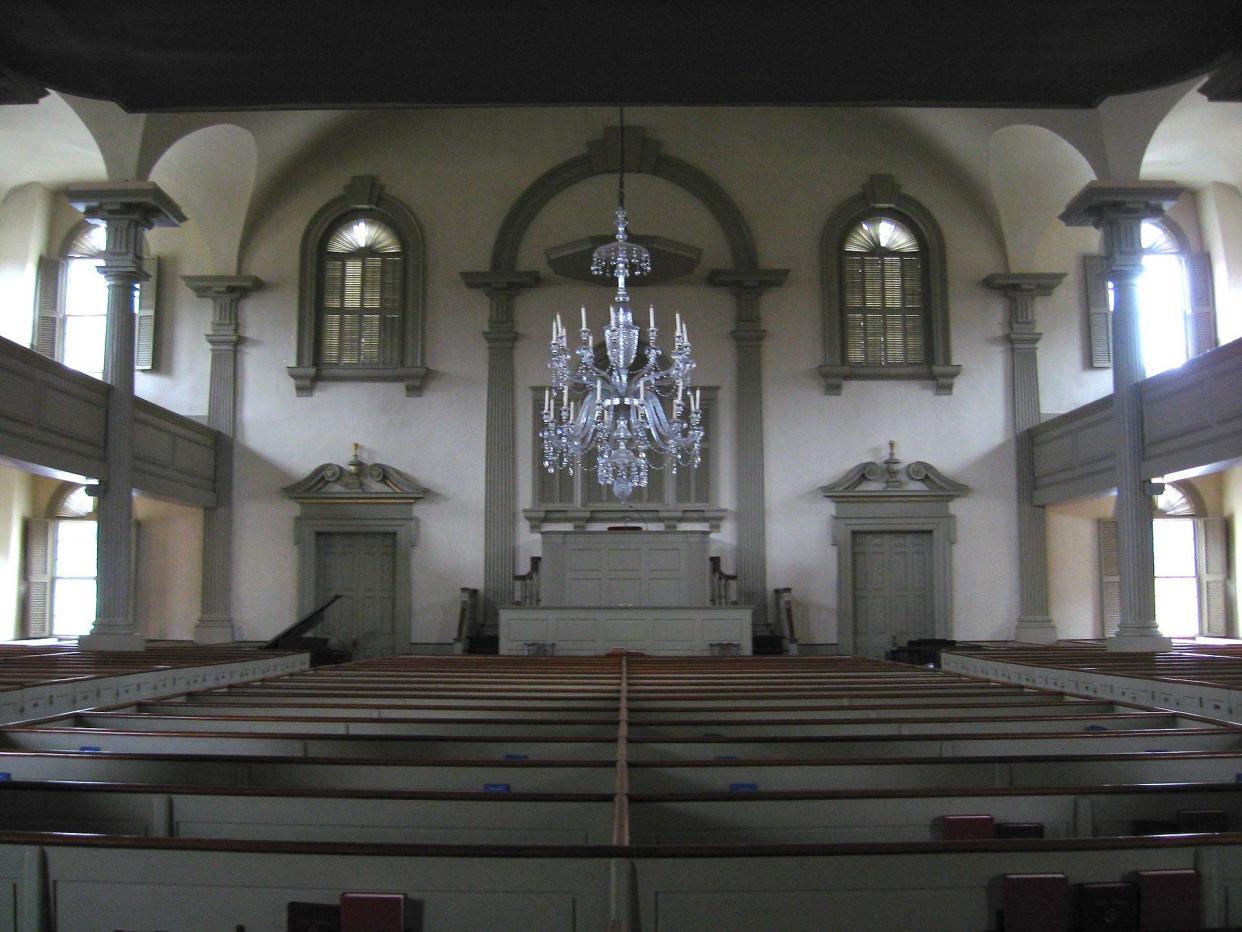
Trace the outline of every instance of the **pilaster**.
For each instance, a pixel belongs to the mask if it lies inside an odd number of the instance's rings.
[[[1155,651],[1170,649],[1172,640],[1160,634],[1155,619],[1154,570],[1151,493],[1141,473],[1143,430],[1138,384],[1144,378],[1139,327],[1137,281],[1142,271],[1141,222],[1161,216],[1183,191],[1181,187],[1166,181],[1138,181],[1125,183],[1093,182],[1078,193],[1060,217],[1070,226],[1094,226],[1102,231],[1109,279],[1114,285],[1113,320],[1113,407],[1118,440],[1116,513],[1119,539],[1121,620],[1117,635],[1108,639],[1108,649]]]
[[[521,291],[538,283],[538,272],[461,272],[462,279],[468,288],[482,290],[490,298],[488,324],[483,336],[488,346],[488,364],[484,466],[484,633],[495,633],[498,607],[512,603],[515,541],[517,522],[514,372],[513,346],[520,337],[514,328],[513,301]]]
[[[983,280],[984,286],[1004,293],[1009,303],[1009,337],[1012,357],[1013,406],[1017,483],[1017,522],[1019,553],[1019,615],[1015,630],[1015,640],[1038,643],[1054,643],[1057,639],[1056,627],[1048,612],[1047,589],[1046,517],[1044,508],[1033,504],[1034,468],[1030,431],[1040,420],[1037,347],[1042,334],[1036,331],[1035,299],[1051,294],[1065,277],[1063,273],[992,274]]]
[[[232,493],[233,439],[235,432],[237,349],[241,340],[239,310],[241,298],[262,286],[262,281],[255,276],[183,276],[183,281],[198,297],[212,300],[213,311],[211,331],[205,335],[211,354],[208,411],[208,425],[222,434],[215,463],[217,496],[217,506],[204,509],[201,612],[194,634],[194,640],[202,645],[234,641],[234,627],[231,612],[232,578]]]
[[[737,383],[736,418],[737,510],[738,530],[736,558],[738,599],[740,604],[753,604],[755,634],[768,635],[771,629],[767,614],[766,546],[762,346],[766,334],[761,325],[760,298],[766,289],[782,286],[788,274],[786,269],[714,270],[709,274],[709,284],[730,289],[736,300],[735,326],[731,334],[736,349]]]
[[[100,484],[98,534],[97,614],[91,634],[80,638],[79,646],[87,650],[142,650],[146,644],[133,619],[133,540],[134,287],[149,276],[143,270],[143,233],[154,226],[177,226],[186,219],[176,204],[152,182],[119,182],[69,187],[65,192],[67,199],[89,219],[103,222],[106,227],[106,244],[101,272],[108,285],[104,379],[109,385],[105,450],[108,463],[108,482]]]

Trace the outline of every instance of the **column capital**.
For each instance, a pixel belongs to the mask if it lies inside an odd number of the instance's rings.
[[[1066,276],[1066,273],[994,273],[985,277],[981,282],[985,287],[1002,292],[1009,298],[1028,295],[1035,297],[1048,296],[1055,290]]]
[[[153,181],[121,181],[71,185],[64,190],[65,198],[88,218],[106,221],[119,220],[131,220],[148,229],[155,226],[176,227],[187,219],[175,201]]]
[[[1050,295],[1065,277],[1065,273],[994,273],[984,278],[981,283],[986,287],[1004,294],[1009,303],[1009,338],[1015,347],[1034,347],[1042,336],[1035,331],[1035,299]]]
[[[1183,193],[1183,187],[1171,181],[1153,180],[1123,182],[1101,181],[1090,182],[1074,196],[1060,216],[1061,221],[1069,226],[1088,226],[1099,227],[1111,220],[1127,219],[1139,222],[1162,215]]]
[[[536,286],[540,283],[540,273],[533,271],[463,271],[459,274],[467,288],[485,291],[489,297],[513,296],[528,288]]]
[[[519,339],[519,335],[515,330],[509,329],[493,329],[482,332],[485,341],[489,347],[513,347]]]
[[[759,294],[768,289],[783,286],[789,274],[789,269],[759,269],[714,269],[708,273],[708,282],[711,286],[728,288],[735,293],[748,293]]]
[[[200,298],[224,298],[241,297],[264,286],[264,282],[256,276],[246,275],[184,275],[181,281]]]

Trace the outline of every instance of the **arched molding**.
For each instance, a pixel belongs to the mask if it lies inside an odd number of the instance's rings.
[[[399,381],[404,383],[407,396],[421,395],[423,383],[428,371],[423,362],[425,274],[425,242],[421,227],[412,211],[401,201],[387,194],[374,176],[354,176],[341,195],[328,202],[313,215],[306,228],[300,244],[297,363],[287,369],[299,396],[312,395],[316,381]],[[320,282],[320,261],[326,239],[344,217],[359,210],[390,225],[401,239],[404,259],[402,342],[399,366],[320,366],[317,361],[318,305]]]
[[[659,143],[647,137],[642,127],[626,127],[624,166],[626,172],[651,175],[680,187],[702,203],[720,226],[736,270],[749,270],[758,268],[757,253],[749,227],[736,204],[723,187],[698,167],[663,153]],[[619,128],[609,126],[603,138],[588,144],[588,153],[571,158],[550,169],[534,181],[515,201],[499,227],[492,253],[490,272],[506,273],[515,271],[519,249],[528,229],[538,215],[551,200],[572,186],[595,176],[615,173],[621,166],[619,155]]]
[[[932,213],[918,200],[904,193],[892,175],[872,175],[859,194],[844,202],[827,220],[820,238],[820,255],[822,286],[821,303],[823,326],[824,361],[819,370],[824,380],[826,394],[840,394],[843,381],[849,379],[913,379],[934,381],[936,394],[951,394],[954,380],[962,368],[951,364],[947,264],[944,236]],[[875,214],[889,214],[905,221],[919,240],[925,256],[926,310],[928,363],[900,366],[863,366],[847,364],[844,357],[842,330],[843,318],[840,251],[847,231],[860,221]]]

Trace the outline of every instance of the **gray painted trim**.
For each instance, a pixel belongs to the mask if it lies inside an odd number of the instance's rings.
[[[394,584],[393,643],[399,645],[409,643],[412,631],[412,549],[416,543],[417,523],[412,503],[303,503],[296,521],[294,538],[298,553],[298,617],[303,617],[315,608],[316,576],[316,535],[323,533],[390,533],[395,535],[397,544],[394,554]]]
[[[932,213],[917,200],[903,193],[891,175],[872,175],[861,193],[843,203],[828,219],[821,234],[820,253],[822,287],[821,302],[823,325],[824,361],[819,371],[825,382],[825,394],[836,395],[841,393],[843,381],[849,379],[912,379],[934,381],[936,394],[952,394],[954,380],[962,367],[951,364],[947,263],[944,237]],[[877,211],[889,211],[903,216],[920,239],[925,250],[927,285],[928,344],[930,359],[926,365],[889,367],[849,365],[845,363],[841,337],[842,319],[840,271],[840,250],[842,238],[854,223]]]
[[[932,536],[932,589],[934,637],[952,638],[952,562],[951,545],[956,541],[956,519],[949,511],[950,501],[969,492],[968,487],[949,479],[929,464],[921,461],[910,463],[903,471],[907,478],[924,484],[924,489],[907,488],[897,467],[899,462],[890,450],[889,460],[859,463],[833,483],[822,487],[821,493],[834,502],[836,513],[832,520],[832,544],[837,547],[838,641],[840,653],[854,653],[855,634],[853,579],[853,534],[859,532],[930,532]],[[864,483],[882,484],[881,488],[860,488]]]
[[[104,479],[108,472],[105,450],[107,400],[111,389],[105,383],[72,370],[12,341],[0,337],[0,457],[19,463],[85,477]]]
[[[287,368],[299,396],[311,396],[317,381],[404,381],[407,396],[421,396],[424,381],[429,371],[424,364],[425,298],[425,240],[416,217],[403,202],[387,194],[373,176],[354,176],[341,195],[321,207],[308,223],[300,245],[297,352],[295,365]],[[405,263],[404,306],[401,365],[369,368],[316,365],[317,308],[320,283],[320,255],[325,237],[343,216],[354,211],[363,211],[373,214],[393,228],[401,239]]]
[[[920,515],[914,510],[894,509],[897,514],[885,514],[888,509],[878,502],[873,509],[865,505],[861,507],[871,513],[851,516],[837,515],[832,518],[832,543],[837,549],[838,597],[838,641],[840,652],[848,655],[854,652],[855,633],[853,579],[853,534],[857,532],[930,532],[932,536],[932,575],[934,636],[940,638],[952,638],[952,593],[951,546],[956,540],[955,516],[947,513],[947,503],[939,502],[938,506],[946,510],[944,514],[929,513]]]
[[[650,174],[678,185],[701,201],[721,226],[735,267],[733,272],[761,275],[752,234],[738,206],[722,187],[705,172],[683,161],[662,154],[660,143],[648,138],[641,126],[626,129],[624,153],[620,152],[618,128],[608,127],[603,138],[587,144],[588,153],[568,159],[539,176],[513,203],[498,229],[488,272],[461,272],[466,287],[486,289],[492,302],[486,338],[489,348],[486,438],[486,474],[484,513],[485,581],[484,588],[487,629],[495,625],[496,606],[509,603],[514,562],[515,537],[513,523],[517,497],[513,368],[513,302],[520,290],[538,282],[538,272],[520,272],[515,268],[521,242],[534,219],[552,198],[579,182],[598,175],[615,173],[622,164],[630,172]],[[758,548],[751,553],[752,562],[765,565],[762,516],[756,533],[751,520],[739,514],[739,537],[758,540]],[[739,314],[754,313],[750,324],[758,328],[757,299],[739,298]],[[762,456],[762,450],[751,454],[739,438],[738,458]],[[762,501],[762,486],[756,492]]]

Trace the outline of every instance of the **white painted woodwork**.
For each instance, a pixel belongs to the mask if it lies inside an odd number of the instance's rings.
[[[751,610],[749,606],[732,606],[593,608],[522,607],[505,607],[499,612],[501,654],[520,655],[548,650],[558,655],[600,655],[614,648],[635,650],[656,655],[709,655],[713,653],[735,653],[746,655],[752,653]]]

